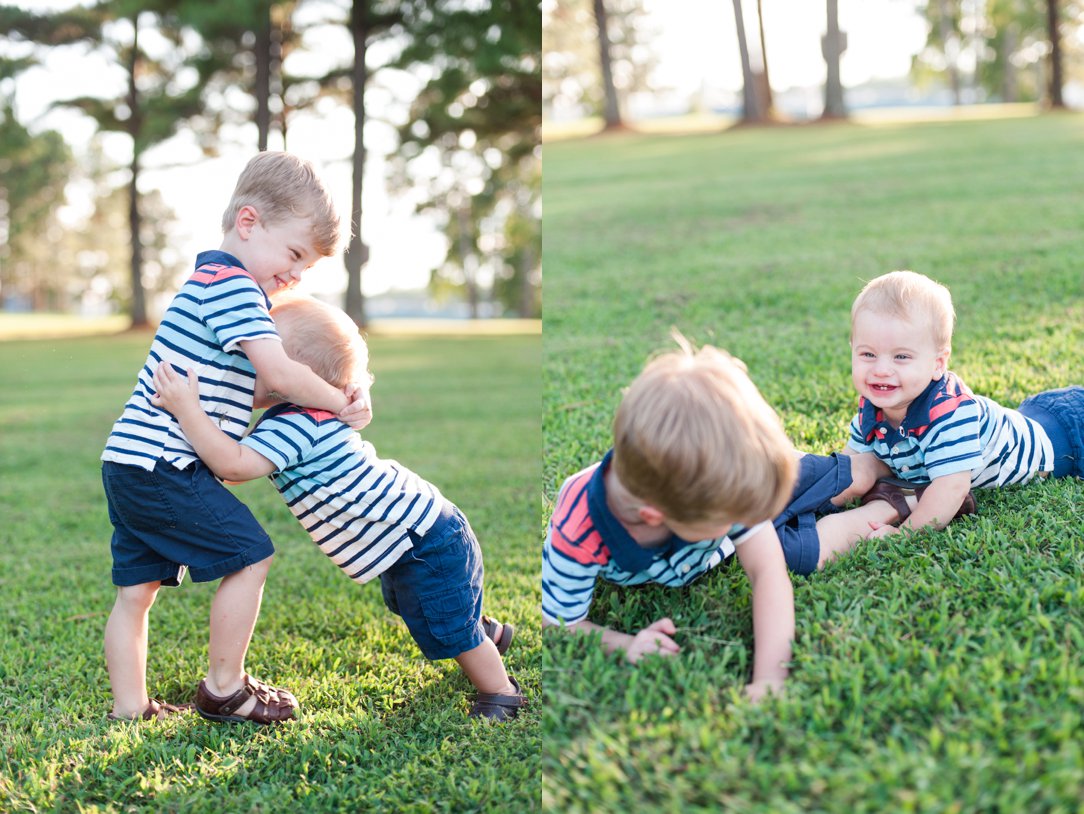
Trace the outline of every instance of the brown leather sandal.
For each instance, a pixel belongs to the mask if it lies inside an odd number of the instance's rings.
[[[251,722],[263,725],[292,719],[299,703],[290,691],[273,687],[246,674],[240,689],[227,697],[220,697],[213,694],[207,689],[205,681],[201,681],[197,693],[195,707],[198,714],[209,720],[224,722]],[[256,697],[255,706],[244,715],[235,714],[246,702],[249,697]]]
[[[138,721],[163,720],[172,715],[185,713],[193,708],[193,704],[172,705],[152,698],[148,705],[138,717],[118,716],[111,712],[107,714],[107,719],[113,721]]]
[[[911,513],[911,509],[906,502],[906,495],[915,493],[913,489],[906,490],[891,482],[884,480],[879,480],[860,500],[860,505],[865,505],[876,500],[881,500],[889,503],[899,516],[897,522],[902,522],[908,518]]]
[[[492,693],[477,693],[467,717],[475,718],[484,717],[498,722],[502,722],[516,717],[520,708],[527,707],[527,702],[516,679],[509,675],[509,680],[516,691],[516,695]]]
[[[911,510],[906,501],[907,495],[914,495],[916,499],[920,499],[928,486],[919,487],[903,486],[898,481],[883,479],[876,482],[874,487],[861,498],[860,503],[864,505],[875,500],[882,500],[888,502],[896,511],[898,515],[897,523],[901,523],[911,515]],[[973,491],[969,491],[952,520],[968,515],[973,515],[978,511]]]
[[[511,645],[514,635],[514,629],[513,625],[506,623],[502,623],[486,615],[483,615],[481,621],[485,635],[492,640],[498,649],[499,654],[504,655]]]

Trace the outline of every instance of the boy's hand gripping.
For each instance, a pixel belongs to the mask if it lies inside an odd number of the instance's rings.
[[[680,652],[680,648],[671,636],[676,633],[676,627],[671,619],[664,617],[654,622],[635,634],[626,650],[626,657],[630,662],[636,664],[644,655],[654,654],[665,656],[671,656]]]
[[[360,430],[367,426],[372,420],[371,394],[368,386],[355,382],[351,382],[343,389],[350,402],[337,417],[356,431]]]
[[[174,414],[185,409],[200,409],[198,377],[193,369],[189,368],[186,375],[177,373],[170,362],[163,360],[157,367],[153,376],[153,382],[156,392],[151,395],[150,400],[153,405]]]

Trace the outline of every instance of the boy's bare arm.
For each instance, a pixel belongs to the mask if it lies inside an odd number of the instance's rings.
[[[584,620],[566,626],[567,630],[586,633],[600,632],[603,648],[608,653],[623,651],[630,662],[635,664],[646,655],[653,654],[667,656],[679,653],[681,649],[671,637],[677,630],[671,619],[665,617],[654,622],[635,634],[628,634]],[[544,621],[543,627],[553,626]]]
[[[242,341],[239,345],[252,364],[266,389],[292,404],[324,410],[337,414],[341,413],[350,403],[346,394],[323,380],[307,366],[291,359],[286,353],[281,342],[274,339],[265,338]]]
[[[745,690],[752,700],[758,700],[769,690],[780,690],[787,675],[792,653],[791,649],[795,631],[793,588],[775,529],[768,524],[737,547],[737,555],[751,583],[754,642],[754,663],[752,681]]]
[[[899,526],[902,528],[918,529],[927,526],[933,526],[939,529],[947,526],[963,503],[971,487],[971,472],[967,470],[933,479],[930,485],[926,488],[909,518]]]
[[[171,364],[163,361],[156,369],[153,380],[157,392],[151,396],[151,403],[172,413],[199,457],[218,477],[230,481],[246,481],[271,474],[275,468],[272,462],[249,447],[240,444],[224,433],[204,411],[198,399],[198,378],[191,368],[186,376],[175,372]]]

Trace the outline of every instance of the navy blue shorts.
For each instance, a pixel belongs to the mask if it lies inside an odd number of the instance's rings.
[[[838,511],[829,501],[852,484],[851,461],[848,455],[834,454],[828,456],[805,454],[799,459],[798,476],[791,501],[773,523],[782,546],[788,570],[800,575],[808,575],[816,570],[819,558],[820,544],[816,526],[817,515]]]
[[[1073,386],[1043,392],[1025,399],[1018,408],[1020,413],[1040,424],[1049,436],[1054,450],[1055,466],[1052,475],[1056,477],[1076,476],[1084,478],[1084,387]]]
[[[160,459],[153,471],[114,462],[103,462],[102,478],[107,498],[109,516],[114,528],[111,546],[113,559],[112,580],[116,586],[130,586],[159,581],[164,585],[177,586],[183,580],[186,569],[190,569],[193,581],[202,582],[218,579],[266,559],[274,553],[272,541],[244,504],[225,488],[202,462],[196,462],[181,470]]]
[[[483,567],[480,547],[468,521],[454,505],[447,503],[436,523],[423,537],[411,533],[413,548],[402,556],[399,561],[380,576],[384,601],[390,611],[402,617],[422,653],[431,660],[453,658],[480,645],[486,639],[481,624],[483,589]]]

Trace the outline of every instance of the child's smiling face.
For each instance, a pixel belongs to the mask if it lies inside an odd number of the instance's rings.
[[[930,329],[925,322],[862,309],[855,316],[852,329],[852,379],[857,392],[885,413],[891,423],[898,426],[905,416],[908,407],[932,381],[940,379],[946,373],[949,348],[937,348]]]

